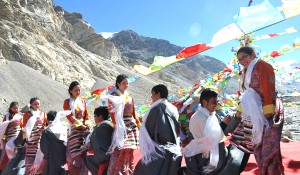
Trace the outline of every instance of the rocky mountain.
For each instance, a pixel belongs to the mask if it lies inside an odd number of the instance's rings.
[[[161,56],[167,56],[176,55],[179,51],[183,49],[183,48],[170,43],[170,42],[165,40],[153,38],[146,37],[142,36],[131,30],[125,30],[117,33],[113,35],[110,39],[120,51],[123,59],[124,59],[129,62],[136,62],[136,60],[142,60],[146,62],[151,64],[153,61],[154,56],[158,55]]]
[[[121,59],[119,52],[110,41],[104,40],[101,36],[96,34],[93,28],[85,22],[80,14],[76,13],[71,14],[58,7],[54,8],[53,0],[45,0],[41,1],[33,0],[16,0],[12,1],[8,0],[0,0],[0,31],[1,35],[0,46],[1,50],[0,57],[11,61],[17,61],[35,69],[59,82],[64,84],[68,84],[75,79],[80,80],[85,87],[89,87],[93,85],[95,77],[98,77],[108,81],[113,80],[118,73],[114,65],[116,61],[120,61]],[[93,42],[96,37],[98,39],[97,43]]]
[[[177,54],[183,48],[175,45],[165,40],[146,37],[140,35],[130,30],[126,30],[116,33],[109,39],[102,38],[102,35],[96,33],[92,26],[88,24],[80,13],[71,13],[66,11],[61,7],[55,5],[52,0],[0,0],[0,59],[2,68],[0,82],[0,93],[1,103],[0,110],[6,109],[8,103],[14,100],[18,101],[25,105],[30,97],[38,95],[42,97],[45,102],[48,106],[46,109],[52,109],[51,103],[56,103],[61,104],[62,97],[65,98],[65,90],[71,81],[77,80],[81,83],[83,90],[88,92],[94,84],[99,87],[114,84],[115,77],[121,73],[125,73],[131,76],[140,76],[140,80],[132,84],[130,90],[138,103],[147,103],[151,97],[147,95],[150,91],[152,86],[158,83],[164,83],[169,87],[172,93],[176,93],[178,89],[189,86],[210,75],[223,69],[225,65],[221,62],[213,58],[200,55],[188,59],[145,77],[132,71],[131,66],[137,63],[148,65],[152,63],[154,56],[158,55],[163,56],[169,56]],[[53,87],[47,84],[58,84]],[[57,88],[54,92],[51,88]],[[57,92],[57,96],[52,94]],[[53,108],[58,108],[54,104]]]
[[[161,56],[170,56],[175,55],[181,51],[184,48],[173,44],[168,41],[160,39],[152,38],[142,36],[131,30],[125,30],[114,34],[107,39],[111,40],[120,51],[122,58],[127,61],[130,65],[139,64],[150,64],[153,62],[153,58],[158,55]],[[160,77],[169,77],[164,79],[167,81],[172,79],[175,81],[182,80],[191,84],[198,82],[201,80],[206,80],[208,75],[212,75],[223,70],[226,65],[222,62],[214,58],[207,56],[198,54],[198,55],[192,57],[177,63],[166,68],[159,72]],[[229,93],[234,93],[238,89],[232,87],[237,86],[237,81],[233,80],[229,86]]]
[[[153,61],[154,56],[170,56],[175,55],[181,51],[184,47],[177,46],[173,44],[166,40],[147,37],[142,36],[131,30],[124,30],[114,34],[109,38],[115,45],[120,51],[123,59],[127,60],[129,62],[136,62],[137,60],[141,60],[151,64]],[[187,66],[192,70],[197,72],[198,68],[206,74],[211,73],[215,73],[223,70],[226,65],[222,62],[214,58],[208,56],[202,55],[196,55],[196,56],[182,61],[181,63]]]

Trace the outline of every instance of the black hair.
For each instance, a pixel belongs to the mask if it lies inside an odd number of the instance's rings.
[[[19,104],[19,103],[14,101],[12,103],[11,101],[8,111],[11,115],[13,112],[11,110],[12,107],[20,105]]]
[[[39,100],[39,98],[38,97],[34,97],[30,99],[30,108],[33,109],[31,105],[34,101]]]
[[[104,120],[108,120],[109,118],[109,114],[108,107],[106,106],[102,106],[97,108],[94,110],[94,113],[95,117],[99,117],[101,115]]]
[[[47,120],[50,121],[54,121],[54,120],[56,116],[57,112],[53,110],[50,110],[47,114]]]
[[[207,88],[203,90],[200,96],[200,102],[202,107],[203,105],[202,100],[206,100],[208,102],[211,98],[215,98],[218,97],[218,93],[215,91],[211,89]]]
[[[161,84],[154,86],[152,89],[152,90],[155,94],[160,93],[160,97],[163,98],[167,98],[168,96],[168,90],[166,86],[162,84]]]
[[[70,91],[75,87],[81,85],[77,82],[79,81],[75,81],[71,82],[71,84],[69,86],[69,87],[68,91],[71,96],[72,96],[72,95]]]
[[[119,89],[118,84],[119,82],[120,84],[123,80],[128,78],[128,76],[124,74],[121,74],[117,76],[115,85],[117,89]]]
[[[255,53],[253,48],[252,47],[244,46],[245,47],[241,47],[237,52],[237,56],[239,53],[244,53],[248,55],[253,55],[251,54]]]
[[[38,97],[34,97],[30,99],[30,104],[31,104],[35,101],[40,99]]]

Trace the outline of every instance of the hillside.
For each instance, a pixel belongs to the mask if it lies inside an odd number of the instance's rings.
[[[102,35],[96,33],[92,26],[88,23],[80,13],[74,12],[66,12],[63,7],[55,6],[52,0],[37,1],[31,0],[23,1],[19,0],[13,1],[0,0],[0,45],[1,75],[0,96],[1,100],[0,105],[1,112],[7,109],[7,105],[12,101],[18,101],[23,105],[27,104],[30,98],[34,96],[40,96],[45,105],[44,107],[47,111],[53,108],[59,110],[63,99],[68,97],[67,88],[70,82],[75,80],[79,81],[83,88],[83,92],[89,93],[96,81],[97,86],[101,87],[114,84],[115,77],[121,73],[125,73],[131,76],[136,76],[141,77],[138,81],[131,84],[129,89],[134,97],[136,102],[142,104],[149,103],[151,88],[158,83],[165,83],[171,91],[170,94],[176,94],[179,89],[190,86],[223,69],[225,64],[214,58],[200,55],[188,59],[145,77],[132,71],[132,66],[137,63],[147,65],[151,64],[155,55],[167,56],[174,55],[179,52],[182,48],[173,44],[165,40],[141,36],[133,31],[129,30],[121,31],[115,34],[109,39],[102,38]],[[55,84],[55,86],[48,85]]]
[[[30,98],[35,97],[39,97],[41,101],[41,109],[47,111],[52,109],[58,110],[62,110],[62,101],[68,97],[68,87],[33,69],[21,63],[13,61],[8,61],[0,58],[0,113],[6,113],[10,103],[13,101],[18,101],[21,108],[29,103]]]
[[[125,30],[114,34],[107,38],[112,41],[119,50],[121,54],[122,59],[124,60],[131,66],[138,64],[148,65],[152,63],[155,56],[170,56],[175,55],[180,52],[183,48],[170,43],[170,42],[165,40],[153,38],[142,36],[131,30]],[[208,56],[198,54],[192,57],[177,63],[166,68],[160,71],[160,76],[166,81],[176,82],[177,81],[181,84],[184,82],[191,85],[198,82],[202,80],[207,80],[207,77],[213,75],[218,72],[222,71],[226,65],[218,59]],[[228,86],[228,93],[236,93],[238,85],[236,79],[233,79]]]

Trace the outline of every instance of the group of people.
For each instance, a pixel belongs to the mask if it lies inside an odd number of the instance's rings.
[[[117,76],[115,85],[116,89],[112,94],[108,95],[108,105],[99,107],[94,110],[94,121],[91,120],[85,100],[80,97],[80,84],[76,81],[71,83],[68,90],[70,98],[65,100],[63,104],[64,111],[51,111],[47,113],[40,111],[40,101],[36,96],[30,100],[30,109],[21,116],[17,102],[12,102],[0,126],[1,147],[0,168],[3,174],[11,175],[15,174],[76,175],[100,175],[104,174],[113,175],[123,174],[128,175],[132,174],[141,175],[173,175],[177,174],[200,175],[204,174],[217,175],[240,174],[246,167],[250,154],[239,147],[239,143],[227,144],[228,134],[234,132],[238,125],[242,124],[244,120],[250,121],[252,125],[251,141],[253,145],[253,151],[261,175],[271,174],[276,175],[284,174],[284,170],[280,150],[280,141],[283,124],[283,109],[281,101],[276,98],[275,87],[275,77],[273,67],[262,60],[256,58],[254,50],[250,47],[241,47],[237,53],[238,61],[244,68],[244,74],[243,85],[244,93],[235,116],[220,116],[215,113],[218,103],[218,93],[214,90],[208,88],[202,90],[200,97],[200,104],[189,120],[189,129],[192,135],[190,142],[183,146],[180,139],[180,125],[178,121],[179,113],[177,108],[167,100],[168,90],[166,86],[161,84],[154,86],[151,90],[152,104],[148,111],[142,116],[142,124],[135,112],[134,101],[127,91],[128,85],[128,77],[123,74]],[[135,166],[134,161],[138,149],[140,152],[141,158]],[[182,160],[183,156],[187,165],[182,168]]]

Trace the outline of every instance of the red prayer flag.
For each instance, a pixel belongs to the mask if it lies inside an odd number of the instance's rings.
[[[104,91],[107,89],[108,91],[115,87],[116,86],[111,85],[111,86],[106,87],[108,88],[103,88],[97,89],[92,92],[91,91],[91,95],[96,94],[94,95],[99,95]]]
[[[227,72],[232,73],[232,70],[230,68],[226,68],[225,67],[224,72]]]
[[[269,34],[270,37],[274,37],[279,36],[279,34]]]
[[[274,58],[279,56],[282,55],[282,54],[277,51],[274,51],[269,55]]]
[[[199,85],[199,83],[195,83],[192,88],[198,87]]]
[[[98,95],[99,95],[105,90],[107,89],[105,88],[99,88],[101,89],[97,89],[90,93],[93,95],[93,94]]]
[[[188,58],[192,56],[207,50],[211,48],[213,48],[209,46],[204,43],[199,43],[201,44],[198,44],[188,47],[185,48],[176,55],[176,58],[179,59],[184,58]]]

